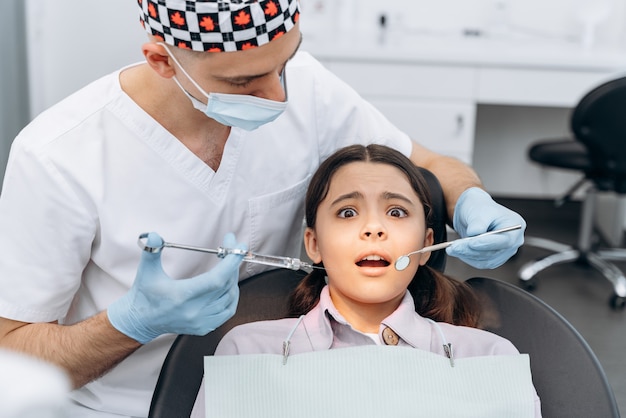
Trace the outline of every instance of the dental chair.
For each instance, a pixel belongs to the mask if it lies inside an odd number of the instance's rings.
[[[594,223],[597,215],[596,208],[596,200],[598,192],[613,192],[620,196],[626,195],[626,76],[604,83],[588,93],[579,101],[572,114],[570,123],[573,138],[540,141],[532,145],[529,150],[529,159],[543,166],[577,171],[582,173],[582,178],[557,201],[557,206],[570,199],[575,192],[586,185],[586,189],[582,205],[577,244],[571,245],[535,237],[526,237],[525,244],[555,252],[544,258],[528,262],[522,266],[518,273],[521,286],[528,290],[536,288],[536,276],[545,269],[561,263],[574,262],[594,268],[610,281],[613,287],[613,293],[610,299],[610,306],[615,309],[623,309],[626,305],[626,279],[622,271],[608,260],[626,260],[626,249],[601,249],[596,243],[598,236]],[[622,224],[614,227],[622,229]]]
[[[481,328],[485,329],[510,340],[520,352],[529,354],[533,381],[541,401],[543,418],[587,418],[592,417],[615,418],[620,417],[615,397],[605,373],[596,356],[584,339],[570,323],[546,303],[523,289],[501,280],[482,277],[474,277],[466,281],[478,295],[482,308]]]
[[[307,272],[281,269],[264,272],[240,282],[240,297],[236,313],[231,319],[212,332],[204,336],[179,335],[171,347],[162,367],[154,392],[149,413],[149,418],[168,418],[189,417],[201,384],[203,373],[203,357],[213,354],[219,342],[228,331],[238,325],[249,322],[283,318],[288,315],[287,302],[290,294]],[[447,213],[442,189],[436,177],[427,170],[421,169],[430,191],[433,208],[434,243],[446,242],[447,238]],[[446,251],[434,251],[426,264],[443,273],[446,263]]]
[[[521,288],[500,280],[475,276],[466,282],[476,291],[483,307],[481,327],[508,339],[523,353],[529,354],[534,384],[542,404],[542,417],[547,418],[586,418],[591,417],[620,418],[614,395],[598,359],[585,341],[569,322],[544,302]],[[228,330],[241,323],[284,317],[286,313],[286,300],[291,291],[304,276],[305,272],[279,269],[265,272],[241,282],[240,302],[236,315],[215,331],[201,337],[182,335],[178,336],[167,356],[159,376],[149,412],[149,418],[170,418],[189,417],[201,384],[203,373],[203,357],[214,353],[216,346]]]

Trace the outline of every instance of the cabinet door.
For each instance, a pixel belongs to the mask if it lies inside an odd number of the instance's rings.
[[[468,164],[472,164],[473,143],[476,111],[474,103],[467,101],[444,101],[409,99],[366,98],[376,107],[394,124],[409,135],[414,141],[436,152],[458,158]]]
[[[394,63],[368,62],[352,62],[325,60],[325,64],[333,72],[349,84],[360,94],[374,105],[393,123],[408,134],[412,139],[428,148],[440,153],[458,158],[471,165],[472,160],[476,107],[473,95],[476,70],[468,67],[425,65],[413,65]]]
[[[388,63],[369,61],[359,61],[345,62],[322,60],[329,70],[350,85],[364,97],[374,98],[376,97],[410,99],[419,98],[423,100],[446,101],[473,101],[477,74],[477,69],[469,67],[452,66]]]

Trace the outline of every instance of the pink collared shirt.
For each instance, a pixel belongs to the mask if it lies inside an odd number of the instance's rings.
[[[224,336],[215,351],[215,355],[260,354],[262,353],[283,354],[283,343],[295,327],[290,339],[290,355],[301,353],[361,345],[371,345],[376,343],[369,336],[353,328],[336,309],[331,300],[327,286],[321,292],[319,304],[304,316],[300,325],[296,317],[270,321],[260,321],[237,326]],[[378,335],[384,343],[383,332],[389,327],[398,338],[397,345],[408,346],[425,350],[445,356],[442,339],[437,327],[442,331],[447,343],[451,343],[455,358],[491,355],[508,355],[520,353],[511,342],[495,334],[474,328],[441,323],[434,324],[416,313],[412,296],[407,291],[398,308],[380,323]],[[204,384],[198,396],[192,417],[204,417]],[[541,417],[540,401],[535,392],[535,417]]]

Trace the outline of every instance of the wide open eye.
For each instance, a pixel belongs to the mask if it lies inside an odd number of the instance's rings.
[[[352,208],[343,208],[345,209],[341,209],[338,213],[338,216],[341,218],[350,218],[356,216],[357,214],[356,210],[355,210]]]
[[[398,207],[393,207],[395,208],[391,208],[387,213],[389,216],[401,218],[408,216],[408,214],[406,210],[402,208]]]

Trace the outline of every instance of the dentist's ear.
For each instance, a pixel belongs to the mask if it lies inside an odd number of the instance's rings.
[[[423,246],[424,247],[428,246],[433,245],[434,241],[434,232],[432,228],[427,228]],[[430,252],[425,252],[427,253],[419,254],[420,258],[419,259],[419,265],[422,266],[426,264],[426,263],[429,259],[432,253]]]
[[[142,47],[142,51],[148,65],[157,73],[162,77],[166,78],[170,78],[175,75],[175,71],[173,62],[171,62],[169,55],[163,46],[155,42],[147,42]]]
[[[309,258],[315,263],[321,263],[322,259],[319,249],[317,238],[314,229],[307,227],[304,233],[304,244],[306,252]]]

